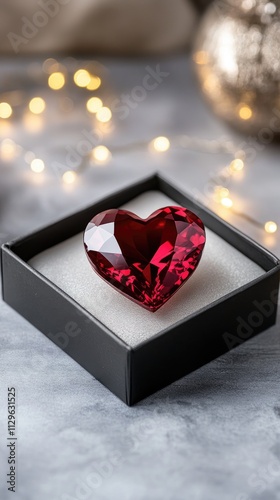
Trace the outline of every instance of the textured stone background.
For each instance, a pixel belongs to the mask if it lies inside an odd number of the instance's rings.
[[[15,385],[18,392],[18,489],[13,498],[23,500],[111,499],[136,500],[276,500],[280,498],[280,339],[279,324],[239,348],[145,400],[132,408],[128,408],[39,332],[1,301],[0,343],[0,469],[1,499],[11,498],[6,489],[6,392],[8,386]],[[1,241],[29,231],[88,204],[102,195],[156,170],[160,170],[188,191],[203,190],[210,171],[218,170],[228,158],[221,155],[200,154],[174,149],[160,157],[142,151],[118,154],[107,167],[87,170],[74,190],[64,190],[48,168],[43,183],[34,183],[27,169],[20,160],[11,165],[0,165]],[[202,100],[187,59],[183,57],[162,61],[161,67],[171,74],[132,111],[126,120],[115,119],[115,128],[104,140],[108,145],[148,139],[158,135],[182,133],[207,138],[234,138],[238,144],[251,139],[239,137],[215,119]],[[260,220],[279,220],[279,150],[277,146],[268,146],[258,152],[255,163],[247,169],[243,181],[232,183],[233,195],[243,209]],[[64,146],[79,141],[81,130],[88,125],[81,107],[66,123],[55,120],[46,132],[31,136],[18,126],[15,139],[49,159],[65,156]],[[115,96],[131,90],[142,82],[146,65],[154,66],[160,61],[144,60],[138,61],[104,61]],[[225,213],[224,217],[280,256],[280,237],[265,238],[263,233],[238,217]],[[2,72],[19,72],[18,65],[2,63]]]

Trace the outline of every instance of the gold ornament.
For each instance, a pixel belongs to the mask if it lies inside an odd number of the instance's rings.
[[[256,134],[258,139],[265,144],[271,142],[280,132],[280,0],[216,0],[208,10],[205,15],[198,33],[193,56],[199,81],[203,92],[211,104],[214,111],[217,115],[244,132]]]

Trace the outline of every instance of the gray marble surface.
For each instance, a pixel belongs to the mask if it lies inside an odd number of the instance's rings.
[[[276,500],[280,498],[280,339],[279,324],[235,350],[132,407],[127,407],[39,332],[1,301],[0,306],[0,474],[1,500],[12,497],[6,487],[7,459],[7,387],[16,386],[18,395],[17,421],[18,425],[17,488],[14,498],[22,500],[83,500],[87,499],[160,500]],[[81,131],[92,126],[82,110],[77,96],[75,116],[51,115],[43,130],[32,133],[18,121],[10,134],[27,149],[33,149],[46,160],[47,170],[41,181],[34,179],[20,158],[8,165],[2,162],[0,169],[0,235],[2,241],[25,233],[88,204],[102,195],[156,170],[160,170],[190,192],[204,194],[210,172],[218,171],[228,160],[227,156],[200,154],[172,148],[166,155],[154,155],[146,151],[116,154],[107,167],[87,169],[74,189],[64,189],[53,173],[52,158],[65,158],[66,146],[76,144],[81,140]],[[185,134],[212,139],[226,138],[235,140],[237,144],[250,142],[250,138],[239,137],[215,118],[202,100],[187,59],[181,57],[167,60],[104,61],[110,85],[104,91],[108,104],[123,93],[129,93],[144,80],[147,65],[154,67],[159,63],[168,76],[129,112],[129,116],[122,121],[116,112],[113,129],[104,135],[103,142],[109,145],[145,140],[161,134]],[[243,179],[231,185],[233,196],[242,209],[262,221],[271,219],[279,222],[279,188],[280,182],[279,147],[269,145],[258,151],[254,163],[247,168]],[[280,256],[280,236],[266,238],[264,233],[239,217],[225,211],[221,215]],[[2,63],[2,74],[21,75],[26,65]],[[2,138],[8,133],[2,128],[0,132]]]

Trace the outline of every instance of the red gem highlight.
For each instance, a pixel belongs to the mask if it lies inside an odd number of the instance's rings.
[[[203,223],[199,217],[185,208],[174,206],[169,206],[158,210],[150,215],[147,219],[142,219],[129,211],[113,209],[105,211],[95,216],[87,226],[84,235],[84,242],[86,253],[91,265],[98,275],[127,297],[143,307],[153,312],[159,309],[190,277],[198,266],[205,243],[205,232]]]

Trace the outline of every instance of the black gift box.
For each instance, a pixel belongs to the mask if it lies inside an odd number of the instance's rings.
[[[280,263],[276,257],[175,187],[168,181],[156,174],[116,193],[83,210],[25,237],[16,240],[2,246],[2,288],[4,301],[11,306],[52,340],[76,361],[128,405],[131,405],[225,353],[274,324],[276,319],[279,283]],[[206,306],[170,327],[133,347],[129,346],[57,286],[33,268],[27,262],[33,257],[43,251],[83,231],[89,220],[96,214],[107,209],[120,206],[137,196],[149,190],[158,190],[170,197],[178,203],[199,215],[206,226],[261,267],[265,272],[254,280]],[[61,332],[60,337],[49,332]],[[236,319],[241,318],[249,328]]]

